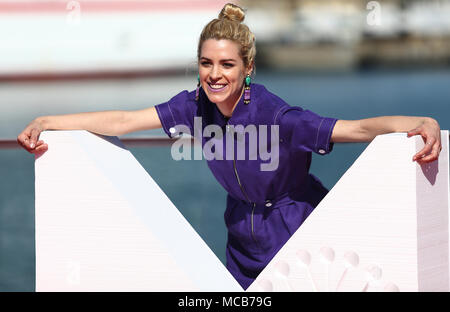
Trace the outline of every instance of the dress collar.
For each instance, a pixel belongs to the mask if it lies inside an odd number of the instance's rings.
[[[243,93],[236,105],[231,117],[227,117],[222,114],[215,103],[210,102],[203,90],[202,90],[204,98],[206,99],[205,104],[210,107],[212,107],[213,118],[212,123],[219,125],[221,128],[227,124],[234,125],[241,125],[246,126],[250,121],[249,116],[250,118],[250,113],[249,109],[252,104],[251,100],[249,104],[244,104],[244,95]],[[251,87],[251,92],[252,91],[252,85]]]

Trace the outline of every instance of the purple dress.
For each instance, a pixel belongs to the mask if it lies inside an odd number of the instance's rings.
[[[310,111],[288,105],[281,99],[270,92],[263,85],[251,84],[251,102],[245,105],[242,97],[234,110],[231,118],[227,119],[220,112],[215,104],[209,101],[204,91],[200,90],[199,100],[195,101],[195,92],[182,91],[168,102],[155,106],[165,132],[171,137],[179,132],[179,125],[187,126],[191,134],[201,138],[204,149],[214,153],[215,157],[207,161],[209,167],[216,178],[228,193],[226,210],[224,215],[228,233],[228,238],[226,250],[227,268],[245,290],[248,287],[323,198],[329,192],[316,177],[309,173],[312,151],[324,156],[332,150],[331,135],[337,119],[321,117]],[[272,160],[261,156],[250,143],[250,134],[243,131],[253,124],[258,130],[257,143],[271,152],[278,147],[278,155],[272,154]],[[207,125],[217,125],[223,132],[223,136],[213,134],[206,136],[201,135]],[[267,126],[267,138],[260,137],[261,126]],[[245,154],[238,155],[239,149],[237,145],[243,140]],[[193,125],[196,116],[201,117],[201,127]],[[270,170],[261,170],[261,164],[271,164]],[[278,137],[270,131],[278,126]],[[227,134],[230,130],[232,139],[227,141]]]

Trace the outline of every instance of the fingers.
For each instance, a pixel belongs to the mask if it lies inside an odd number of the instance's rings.
[[[23,132],[19,134],[17,138],[17,142],[25,149],[28,150],[32,147],[30,147],[30,142],[31,132],[29,127],[28,127],[22,131]]]
[[[415,135],[420,134],[421,130],[420,128],[416,128],[414,129],[413,129],[407,132],[407,137],[410,137]]]
[[[420,159],[421,159],[431,152],[435,144],[436,140],[437,139],[431,138],[429,138],[426,142],[424,148],[420,151],[413,157],[413,161]]]
[[[39,137],[40,132],[36,129],[35,128],[31,130],[31,134],[29,144],[31,149],[35,147]]]
[[[48,149],[48,145],[44,143],[41,141],[38,142],[42,142],[41,144],[37,145],[36,146],[33,151],[34,154],[41,154],[47,151]]]
[[[17,141],[19,145],[29,152],[32,153],[32,150],[29,145],[29,138],[24,134],[22,134],[18,136]]]
[[[440,152],[442,148],[440,136],[440,129],[439,125],[435,120],[431,119],[427,119],[422,125],[410,131],[408,131],[407,136],[410,137],[416,135],[421,135],[424,141],[425,141],[425,145],[423,149],[413,156],[413,161],[416,161],[420,163],[424,163],[431,162],[438,159]]]
[[[432,152],[428,155],[421,158],[416,161],[419,163],[427,163],[432,162],[438,159],[439,155],[439,148],[437,149],[433,148]]]
[[[423,149],[417,154],[414,156],[413,161],[415,160],[419,163],[428,163],[437,160],[442,149],[442,147],[439,141],[434,141],[436,142],[432,145],[428,144],[425,144],[429,146]],[[432,148],[429,147],[432,146]]]
[[[48,145],[42,140],[37,141],[34,145],[33,148],[30,146],[30,139],[24,135],[19,135],[17,139],[18,144],[30,153],[39,153],[44,152],[48,149]]]
[[[31,153],[34,153],[34,149],[37,147],[38,143],[39,136],[42,130],[38,123],[36,122],[32,122],[18,135],[17,140],[18,144]],[[39,144],[43,144],[43,141],[42,143]]]

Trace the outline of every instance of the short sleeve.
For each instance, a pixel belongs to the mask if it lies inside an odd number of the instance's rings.
[[[194,136],[193,129],[194,118],[197,104],[196,104],[194,92],[183,91],[166,102],[155,106],[156,110],[164,131],[169,137],[173,137],[176,133],[185,132],[181,126],[189,128],[190,134]]]
[[[332,151],[333,145],[331,138],[332,132],[337,119],[324,117],[318,115],[308,110],[304,110],[299,107],[291,107],[289,106],[281,111],[279,115],[280,134],[284,137],[291,143],[291,147],[295,149],[299,149],[306,152],[314,152],[321,155],[325,155]]]

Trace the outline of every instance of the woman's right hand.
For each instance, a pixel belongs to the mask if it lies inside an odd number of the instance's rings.
[[[40,133],[44,130],[43,126],[39,119],[35,119],[18,135],[17,140],[18,144],[22,146],[26,150],[30,153],[34,153],[35,154],[39,153],[43,153],[48,150],[48,145],[41,140],[39,140]]]

